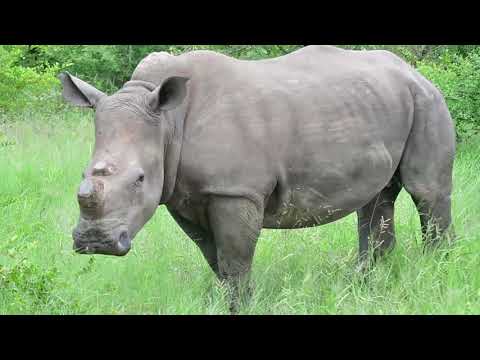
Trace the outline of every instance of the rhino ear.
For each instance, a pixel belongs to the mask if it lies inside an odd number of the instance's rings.
[[[149,101],[149,105],[152,110],[157,111],[167,111],[172,110],[181,105],[186,97],[187,91],[187,83],[190,79],[183,77],[171,77],[166,80],[150,94]]]
[[[106,95],[91,85],[73,76],[67,72],[59,74],[59,77],[63,87],[62,95],[65,100],[66,101],[76,106],[83,107],[95,108],[100,99]]]

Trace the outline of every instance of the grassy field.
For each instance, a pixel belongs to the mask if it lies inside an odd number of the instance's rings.
[[[0,125],[0,314],[228,314],[223,288],[215,284],[215,279],[199,251],[162,208],[136,238],[133,250],[126,258],[94,257],[75,255],[72,250],[71,231],[76,223],[78,212],[75,195],[84,166],[89,162],[93,140],[92,113],[72,110],[64,115],[50,116],[48,120],[32,114],[7,125]],[[355,215],[339,222],[314,229],[295,231],[264,231],[258,244],[253,271],[257,291],[249,306],[242,309],[242,314],[480,314],[480,141],[471,141],[460,145],[455,170],[454,218],[458,240],[447,258],[441,254],[423,255],[417,213],[408,195],[403,191],[397,204],[396,218],[398,245],[394,252],[374,268],[365,283],[354,272],[358,245]]]

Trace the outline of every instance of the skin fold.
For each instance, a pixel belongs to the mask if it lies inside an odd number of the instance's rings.
[[[395,243],[394,226],[394,203],[402,187],[410,194],[419,211],[426,245],[437,246],[451,223],[452,170],[455,154],[455,137],[454,126],[442,94],[428,81],[401,59],[386,51],[348,51],[329,46],[309,46],[283,57],[256,61],[242,61],[209,51],[196,51],[177,56],[154,52],[140,63],[127,84],[111,97],[69,74],[62,74],[63,97],[72,104],[95,109],[96,147],[79,190],[80,220],[74,234],[74,247],[78,252],[125,255],[138,231],[150,220],[159,204],[165,205],[178,224],[197,245],[215,274],[232,288],[231,311],[237,311],[242,288],[247,288],[256,243],[262,229],[296,229],[324,225],[357,211],[361,264],[367,264],[371,251],[375,258],[392,249]]]

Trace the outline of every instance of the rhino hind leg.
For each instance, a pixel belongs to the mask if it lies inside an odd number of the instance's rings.
[[[216,196],[212,196],[209,203],[208,214],[211,230],[214,235],[215,243],[217,247],[218,265],[220,279],[226,284],[229,291],[230,301],[230,310],[233,314],[237,313],[242,300],[248,300],[252,293],[250,282],[250,273],[257,241],[261,231],[263,223],[263,209],[247,199],[230,197]]]
[[[398,175],[395,175],[389,185],[376,196],[366,205],[357,211],[359,239],[359,257],[361,269],[369,265],[370,260],[375,260],[382,256],[393,249],[395,245],[394,208],[395,202],[402,188]]]
[[[416,206],[419,214],[423,240],[425,245],[425,250],[434,249],[446,242],[446,240],[451,240],[455,237],[452,222],[452,209],[451,196],[452,192],[451,173],[450,171],[447,176],[440,174],[436,176],[432,176],[432,180],[426,186],[424,181],[420,181],[413,180],[405,182],[405,189],[411,195],[412,199]],[[439,182],[438,179],[443,179],[443,182]]]
[[[448,235],[453,235],[451,207],[452,183],[452,177],[456,143],[454,126],[444,100],[438,92],[434,92],[433,99],[429,106],[425,105],[416,110],[414,123],[400,166],[401,179],[405,189],[411,196],[417,207],[420,217],[422,233],[426,248],[434,248],[443,243]]]
[[[426,197],[415,195],[411,195],[417,207],[419,213],[423,238],[426,250],[430,249],[434,249],[443,244],[447,239],[450,240],[454,238],[454,234],[451,216],[451,200],[449,195],[441,195],[437,196],[433,199]]]

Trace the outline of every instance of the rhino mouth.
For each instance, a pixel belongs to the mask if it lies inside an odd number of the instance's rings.
[[[77,254],[92,255],[126,256],[131,249],[132,242],[127,229],[122,226],[107,231],[99,227],[92,227],[92,224],[81,223],[74,230],[72,234],[74,240],[73,249]]]
[[[113,245],[111,244],[99,243],[79,244],[74,242],[73,250],[78,254],[85,255],[99,255],[120,256],[124,256],[128,254],[131,248],[131,243],[129,240],[128,243],[117,243]]]

